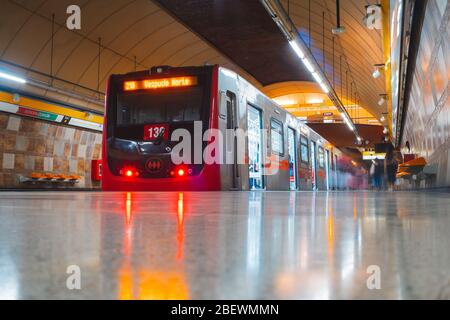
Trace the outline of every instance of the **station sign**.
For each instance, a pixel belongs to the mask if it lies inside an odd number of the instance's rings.
[[[377,153],[373,150],[363,151],[363,160],[373,160],[377,159],[380,160],[384,160],[386,156],[386,153]]]
[[[16,113],[22,115],[33,117],[44,120],[51,121],[55,121],[58,119],[58,115],[52,113],[40,111],[35,110],[22,107],[18,107],[18,109]]]
[[[38,119],[52,122],[74,126],[97,131],[103,131],[103,125],[98,123],[84,120],[49,112],[37,110],[30,108],[17,105],[6,102],[0,101],[0,111],[6,112],[19,115]]]

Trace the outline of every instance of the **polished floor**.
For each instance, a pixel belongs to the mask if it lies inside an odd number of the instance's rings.
[[[0,298],[15,299],[237,299],[450,299],[450,195],[445,193],[385,192],[265,192],[154,193],[46,192],[1,192],[0,197]],[[81,290],[68,290],[67,279],[76,273],[67,273],[68,266],[79,266]]]

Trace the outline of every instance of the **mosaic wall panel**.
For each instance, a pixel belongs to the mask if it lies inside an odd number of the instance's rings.
[[[449,165],[450,147],[450,97],[449,93],[450,75],[450,1],[444,0],[429,0],[427,5],[420,43],[411,93],[406,119],[404,133],[402,142],[403,152],[409,153],[405,147],[407,141],[410,142],[411,152],[424,157],[428,163],[437,168],[437,178],[434,186],[450,186],[450,169]]]
[[[63,174],[75,174],[81,176],[81,181],[74,186],[80,188],[99,188],[99,182],[91,182],[91,160],[101,158],[101,133],[86,131],[81,129],[52,124],[47,122],[0,112],[0,188],[19,188],[25,186],[20,181],[19,176],[27,176],[33,172]]]

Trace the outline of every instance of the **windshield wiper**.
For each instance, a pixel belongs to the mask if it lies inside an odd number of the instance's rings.
[[[164,130],[161,130],[156,138],[153,143],[155,145],[160,145],[163,139],[164,134]]]

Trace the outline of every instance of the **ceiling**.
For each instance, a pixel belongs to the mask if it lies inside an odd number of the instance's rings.
[[[353,90],[357,92],[361,106],[365,108],[373,115],[379,119],[383,113],[387,111],[387,105],[380,107],[378,103],[381,94],[385,93],[385,77],[383,72],[378,79],[373,79],[374,64],[384,63],[382,30],[370,30],[365,27],[362,22],[365,12],[365,6],[379,1],[357,0],[340,1],[341,7],[340,13],[341,23],[346,29],[345,33],[335,37],[334,68],[335,89],[339,96],[343,97],[342,100],[354,100],[354,95],[350,95],[352,87],[350,82],[354,82]],[[300,31],[309,29],[308,15],[309,9],[309,1],[311,5],[311,42],[316,59],[320,60],[322,56],[323,38],[325,38],[325,56],[326,74],[333,84],[333,36],[331,29],[336,26],[336,15],[335,0],[312,1],[306,0],[290,0],[290,16],[294,23]],[[324,29],[322,21],[325,13]],[[287,6],[287,0],[281,2]],[[339,66],[342,58],[342,70]],[[348,76],[346,80],[346,70]]]
[[[330,143],[339,148],[346,147],[355,146],[355,136],[352,131],[348,130],[345,124],[337,123],[330,124],[324,123],[310,123],[307,125],[319,134],[325,137]],[[383,126],[369,125],[357,124],[356,126],[359,134],[362,138],[363,143],[363,147],[374,147],[374,143],[380,143],[384,141]],[[365,142],[368,141],[368,144]]]
[[[281,33],[258,0],[233,0],[221,1],[199,0],[0,0],[2,9],[0,13],[0,68],[50,82],[49,74],[67,81],[55,81],[52,85],[91,95],[83,88],[104,92],[109,74],[123,73],[158,65],[180,66],[210,64],[220,64],[236,71],[274,98],[282,96],[283,91],[291,91],[294,82],[299,93],[317,93],[317,88],[299,62]],[[378,118],[386,111],[386,106],[380,108],[377,103],[380,93],[384,92],[384,75],[377,79],[372,79],[373,65],[382,62],[383,57],[381,32],[367,29],[361,24],[367,0],[342,0],[342,23],[348,30],[335,38],[334,69],[331,30],[335,17],[334,0],[289,0],[289,13],[305,41],[309,43],[309,25],[311,24],[311,46],[316,59],[322,63],[322,40],[325,35],[325,70],[330,80],[335,80],[335,89],[345,103],[354,104],[349,84],[348,92],[345,84],[353,79],[362,106]],[[82,15],[81,30],[70,30],[66,29],[67,7],[73,4],[80,5]],[[74,98],[32,87],[26,91],[72,103]],[[53,62],[51,58],[52,28],[52,14],[55,14]],[[1,62],[14,62],[28,69],[16,68]],[[322,30],[322,16],[325,12],[325,34]],[[338,66],[342,59],[342,75]],[[287,0],[282,0],[283,5],[287,8]]]
[[[258,0],[238,1],[234,0],[222,1],[198,0],[154,0],[169,12],[212,45],[218,49],[252,75],[263,85],[286,81],[301,80],[313,81],[309,72],[299,65],[296,57],[285,38],[261,4]]]
[[[257,81],[216,49],[212,47],[168,14],[152,1],[148,0],[1,0],[0,18],[0,69],[50,82],[49,78],[42,75],[6,65],[1,61],[12,62],[21,66],[46,74],[50,74],[51,54],[52,14],[55,14],[53,66],[53,75],[71,83],[54,82],[54,85],[86,94],[93,94],[80,86],[104,92],[109,74],[135,71],[135,63],[138,69],[147,69],[152,66],[161,65],[183,66],[208,64],[220,64],[240,73],[255,85],[261,86]],[[72,4],[80,5],[81,11],[81,30],[70,30],[66,28],[66,8]],[[68,102],[76,103],[73,98],[29,86],[24,89],[33,93]],[[99,38],[101,38],[100,61],[100,68],[98,68],[99,56]],[[102,108],[91,104],[91,108]]]
[[[184,24],[239,65],[264,85],[282,82],[312,80],[291,49],[287,41],[258,0],[241,1],[237,0],[220,1],[200,0],[154,0]],[[362,106],[378,119],[387,110],[387,106],[378,106],[379,95],[385,93],[385,79],[383,74],[377,79],[372,79],[373,65],[384,62],[381,30],[368,30],[362,23],[365,12],[365,6],[370,2],[365,0],[349,0],[341,1],[341,25],[345,26],[347,32],[335,37],[334,64],[333,69],[333,35],[331,30],[336,24],[335,0],[281,0],[287,11],[289,1],[289,14],[305,42],[309,45],[317,61],[323,66],[323,54],[325,50],[325,71],[331,82],[335,84],[335,89],[342,100],[359,100]]]
[[[263,87],[262,91],[296,117],[300,117],[309,121],[321,121],[333,119],[333,122],[342,120],[338,111],[331,100],[323,92],[318,84],[313,82],[296,81],[277,83]],[[349,114],[357,124],[363,124],[380,125],[379,121],[375,118],[365,109],[351,101],[347,101],[345,98],[341,101],[347,106],[347,110]]]

